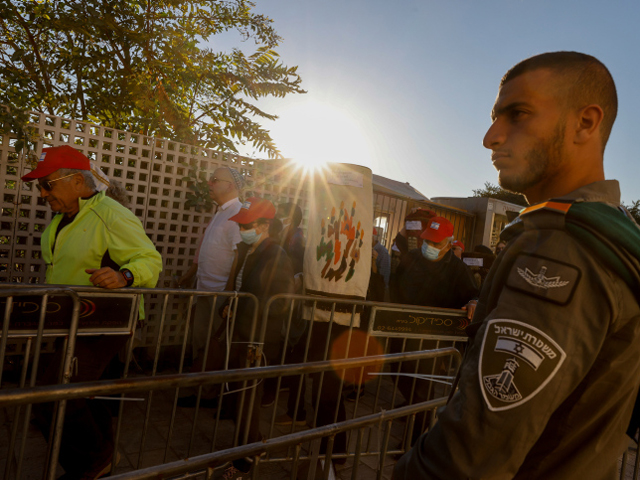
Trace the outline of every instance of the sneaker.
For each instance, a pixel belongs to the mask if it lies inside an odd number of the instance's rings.
[[[306,426],[306,419],[298,420],[294,421],[292,417],[286,413],[284,413],[275,418],[274,425],[279,426],[291,426],[293,423],[296,426]]]
[[[365,394],[365,389],[363,385],[362,387],[358,388],[357,387],[353,390],[346,396],[346,400],[350,402],[354,402],[359,398],[363,397]]]

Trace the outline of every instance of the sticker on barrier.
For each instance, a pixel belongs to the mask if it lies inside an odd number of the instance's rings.
[[[459,341],[467,338],[465,331],[470,322],[467,318],[467,312],[463,310],[433,308],[431,309],[411,310],[396,308],[373,307],[372,312],[372,321],[370,325],[370,334],[376,336],[389,336],[408,337]]]
[[[137,319],[136,294],[81,294],[78,334],[127,334],[132,331],[134,319]],[[14,296],[9,322],[9,337],[28,336],[33,336],[37,331],[41,313],[43,296],[38,295]],[[56,336],[68,334],[72,316],[73,302],[69,296],[56,295],[48,297],[44,328],[44,336]],[[0,298],[0,312],[4,312],[7,298]]]

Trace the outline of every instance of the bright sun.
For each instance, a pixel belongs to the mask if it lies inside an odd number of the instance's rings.
[[[271,130],[272,135],[284,156],[292,159],[309,169],[315,169],[328,162],[349,163],[371,167],[371,151],[367,136],[357,119],[347,110],[326,104],[312,101],[297,103],[281,113]]]

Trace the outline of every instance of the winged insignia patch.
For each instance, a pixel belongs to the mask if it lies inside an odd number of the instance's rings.
[[[570,301],[581,278],[581,272],[576,266],[547,257],[525,253],[521,253],[517,257],[510,270],[506,284],[509,288],[535,297],[561,305],[565,305]],[[552,271],[552,275],[546,275]]]
[[[518,267],[517,269],[518,273],[526,282],[535,287],[546,289],[563,287],[570,283],[569,281],[561,281],[560,276],[550,277],[546,277],[545,274],[547,270],[547,266],[541,266],[539,274],[534,274],[530,269],[526,267],[523,269]]]

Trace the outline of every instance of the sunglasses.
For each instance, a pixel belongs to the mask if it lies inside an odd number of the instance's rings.
[[[62,177],[52,180],[44,180],[37,184],[36,183],[36,188],[40,191],[44,190],[48,192],[50,192],[53,188],[51,184],[60,180],[76,175],[76,173],[75,173]]]
[[[243,224],[239,224],[239,228],[242,230],[249,230],[253,228],[255,224],[255,222],[251,222],[253,223]]]

